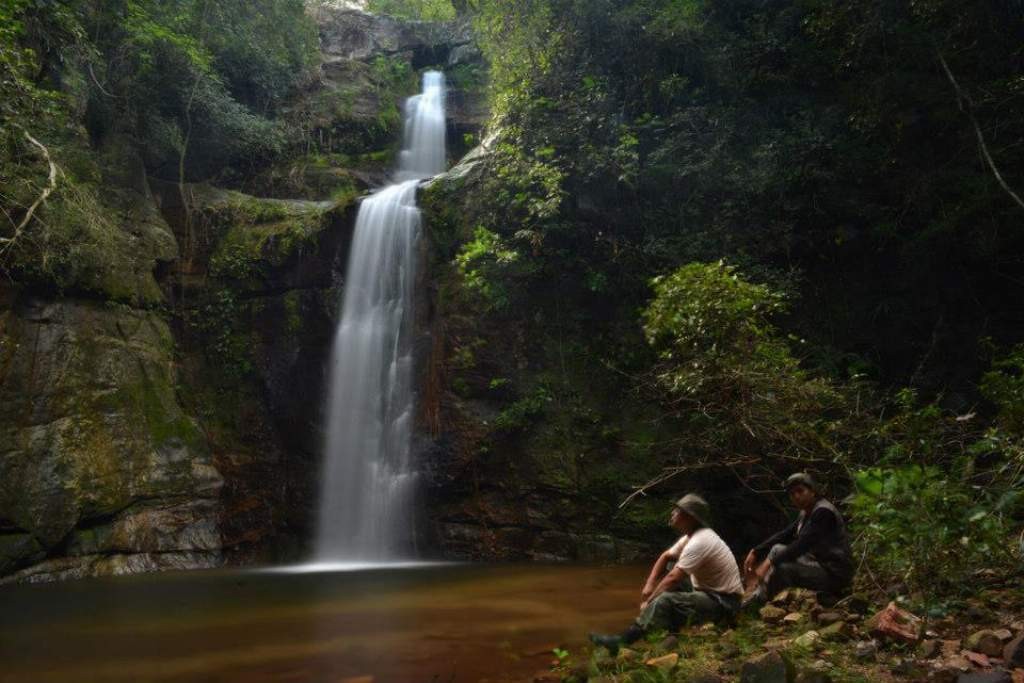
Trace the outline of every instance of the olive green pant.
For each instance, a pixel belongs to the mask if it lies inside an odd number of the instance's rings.
[[[734,614],[739,605],[738,596],[723,598],[698,590],[683,590],[662,593],[649,602],[637,618],[635,624],[644,632],[663,629],[675,630],[683,626],[718,621]]]

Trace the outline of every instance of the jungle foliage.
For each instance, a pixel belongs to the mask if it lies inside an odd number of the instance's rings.
[[[452,262],[471,299],[458,304],[487,320],[456,329],[478,358],[506,377],[509,341],[480,330],[525,325],[537,365],[557,365],[565,347],[591,372],[588,390],[630,377],[634,398],[657,405],[679,436],[649,451],[624,454],[637,469],[660,456],[673,474],[709,461],[740,468],[747,480],[775,487],[781,474],[809,466],[853,497],[861,547],[883,547],[872,567],[879,579],[920,592],[931,561],[963,579],[989,561],[1011,571],[1020,549],[1004,542],[1001,556],[992,544],[1020,527],[1021,351],[1024,332],[1016,303],[1023,293],[1024,181],[1024,6],[1014,0],[965,3],[943,0],[872,4],[799,0],[707,2],[703,0],[478,0],[469,3],[491,70],[496,135],[461,218],[462,246]],[[924,563],[894,540],[910,533],[937,554]],[[554,383],[555,398],[575,390]]]
[[[124,193],[102,191],[110,176],[120,176],[119,188],[138,186],[141,174],[179,182],[205,179],[231,168],[249,168],[272,158],[288,145],[291,132],[275,117],[281,97],[309,79],[318,60],[316,31],[300,0],[260,0],[256,2],[197,0],[170,3],[157,0],[7,0],[0,4],[0,184],[0,206],[7,217],[0,229],[0,265],[17,280],[112,291],[90,272],[103,270],[102,260],[126,241],[116,216],[137,209],[138,203]],[[166,259],[174,256],[162,247],[155,256]]]

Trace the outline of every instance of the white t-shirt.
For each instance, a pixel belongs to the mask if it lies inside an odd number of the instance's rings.
[[[694,589],[699,590],[711,590],[727,594],[744,592],[737,563],[730,549],[712,529],[700,528],[692,535],[684,535],[668,550],[670,556],[676,558],[676,565],[689,575]]]

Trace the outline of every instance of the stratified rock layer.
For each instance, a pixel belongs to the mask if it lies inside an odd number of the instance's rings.
[[[119,571],[116,555],[147,556],[134,562],[155,566],[210,566],[219,563],[220,536],[213,512],[222,483],[195,422],[183,413],[177,399],[173,340],[166,321],[157,314],[94,302],[67,300],[55,302],[27,298],[0,314],[0,517],[0,573],[49,557],[65,556],[66,560],[36,565],[30,572],[33,576],[87,574],[96,563],[108,562],[110,572]]]

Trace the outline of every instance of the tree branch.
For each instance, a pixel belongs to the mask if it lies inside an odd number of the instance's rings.
[[[0,242],[3,246],[0,250],[0,254],[11,248],[25,228],[32,219],[36,210],[52,193],[56,189],[58,168],[51,159],[48,149],[41,143],[29,134],[26,130],[22,129],[23,136],[41,151],[49,167],[48,185],[28,209],[21,221],[15,228],[13,235],[8,238],[0,238]]]
[[[941,52],[936,49],[936,55],[956,93],[959,108],[967,114],[974,128],[980,149],[984,158],[997,181],[1004,190],[1014,201],[1017,205],[1024,209],[1024,201],[1005,181],[989,151],[980,126],[973,112],[973,102],[969,96],[960,86]]]
[[[657,476],[641,486],[635,488],[633,492],[619,504],[618,508],[622,509],[638,496],[646,495],[648,490],[671,479],[684,472],[701,469],[718,468],[733,468],[739,465],[747,465],[759,462],[758,458],[749,457],[723,462],[705,462],[666,468]]]

